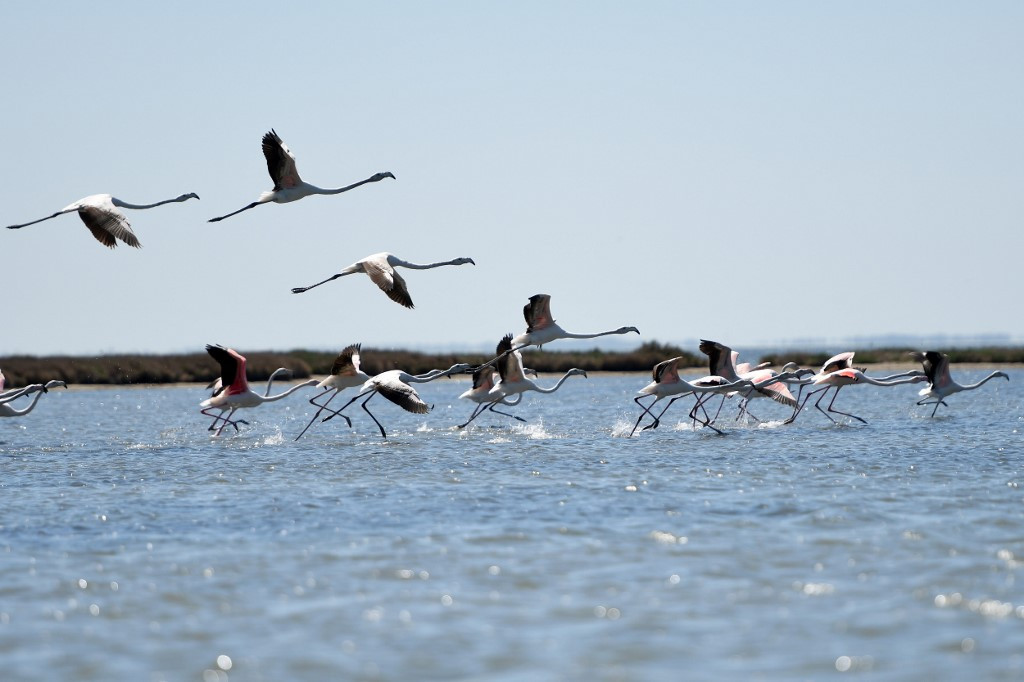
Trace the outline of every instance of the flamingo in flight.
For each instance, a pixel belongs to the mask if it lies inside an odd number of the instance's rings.
[[[345,192],[367,183],[377,182],[385,178],[396,178],[391,172],[377,173],[366,179],[344,187],[335,189],[324,189],[302,181],[297,171],[295,156],[273,129],[262,137],[262,150],[267,162],[268,171],[274,184],[272,191],[264,191],[257,200],[231,213],[210,219],[209,222],[217,222],[265,203],[286,203],[298,200],[311,195],[331,195]]]
[[[4,375],[0,371],[0,417],[14,417],[26,415],[34,409],[42,394],[55,387],[66,387],[66,382],[58,380],[51,380],[45,384],[31,384],[19,389],[4,391],[5,379]],[[24,408],[20,409],[15,408],[9,403],[23,396],[30,395],[36,393],[31,403]]]
[[[219,420],[223,422],[213,435],[218,436],[228,424],[237,428],[238,420],[233,421],[231,417],[239,408],[254,408],[264,403],[280,400],[300,389],[318,383],[314,378],[296,385],[279,394],[261,396],[250,389],[246,375],[246,358],[234,350],[218,345],[207,344],[206,349],[212,358],[217,361],[221,368],[221,380],[222,390],[200,403],[201,413],[215,419],[209,430],[214,429]],[[210,410],[221,410],[218,415],[211,414]],[[268,383],[268,394],[272,378]],[[228,416],[222,416],[226,410]]]
[[[740,406],[740,415],[747,411],[746,406],[750,399],[757,397],[766,397],[795,409],[798,403],[786,386],[785,381],[766,381],[776,374],[768,368],[768,362],[752,367],[746,363],[737,364],[739,353],[719,342],[701,339],[699,349],[708,356],[711,376],[720,376],[731,383],[746,378],[757,386],[748,389]],[[790,373],[784,368],[790,378],[799,377],[799,372],[794,371]],[[727,394],[723,395],[722,404],[724,403]],[[720,412],[722,405],[718,406]]]
[[[547,294],[537,294],[529,298],[529,303],[524,306],[523,312],[527,327],[527,331],[511,340],[513,348],[517,350],[533,345],[540,347],[547,343],[559,339],[587,339],[610,335],[619,335],[631,332],[639,334],[637,327],[626,326],[613,330],[590,334],[581,334],[567,332],[556,323],[550,311],[550,302],[551,296]]]
[[[390,299],[411,310],[414,306],[405,281],[394,268],[399,267],[422,270],[446,266],[456,266],[476,263],[470,258],[458,258],[448,261],[425,264],[417,264],[405,261],[387,252],[369,255],[328,278],[310,286],[293,288],[292,293],[299,294],[343,276],[358,273],[365,273]]]
[[[329,375],[315,386],[325,390],[309,399],[310,403],[317,407],[317,411],[304,429],[295,439],[297,441],[305,433],[324,410],[333,411],[328,408],[328,404],[344,389],[363,385],[371,377],[360,369],[360,358],[361,344],[357,343],[345,347],[336,358]],[[351,419],[338,411],[337,415],[345,419],[348,425],[351,426]],[[317,402],[317,398],[321,398],[328,394],[332,395],[323,403]]]
[[[822,387],[809,392],[790,418],[785,423],[792,423],[813,395],[821,393],[814,406],[831,421],[837,423],[829,413],[838,414],[856,419],[866,425],[867,421],[858,416],[833,409],[834,402],[841,388],[848,385],[866,384],[880,386],[892,386],[919,382],[927,380],[923,372],[916,370],[894,374],[886,377],[874,378],[867,375],[861,370],[852,366],[855,352],[846,352],[835,355],[825,362],[819,372],[810,378],[810,385]],[[820,404],[832,388],[836,389],[826,409],[822,409]]]
[[[196,193],[180,194],[180,196],[151,204],[138,205],[125,202],[109,194],[98,194],[85,197],[46,217],[22,224],[7,226],[7,229],[18,229],[54,218],[67,213],[76,212],[95,238],[101,243],[112,249],[117,246],[117,240],[136,248],[140,248],[141,244],[134,233],[128,221],[119,208],[138,209],[148,209],[169,203],[182,202],[191,199],[200,199]]]
[[[265,397],[270,395],[273,383],[279,376],[291,377],[292,373],[290,369],[284,367],[275,369],[268,378],[264,393]],[[212,390],[211,397],[215,397],[221,393],[224,389],[224,385],[222,377],[218,376],[205,387]],[[214,430],[218,421],[220,421],[219,414],[214,420],[208,430]],[[237,423],[249,424],[245,420],[238,419],[232,424],[238,432]],[[228,408],[221,409],[220,415],[226,412]]]
[[[547,394],[557,391],[570,376],[582,375],[585,379],[587,375],[584,370],[577,368],[570,369],[551,387],[542,387],[526,377],[526,371],[523,367],[521,353],[513,348],[513,340],[511,334],[507,334],[502,339],[497,348],[498,357],[492,361],[498,372],[500,380],[486,393],[489,409],[499,402],[507,401],[503,404],[511,404],[506,400],[511,396],[519,396],[528,391],[534,391]],[[480,409],[474,413],[478,415],[484,410]],[[465,427],[469,421],[458,427]],[[489,366],[490,362],[483,366]]]
[[[367,403],[378,393],[410,413],[425,414],[432,408],[424,402],[411,384],[416,383],[426,383],[436,379],[469,370],[472,366],[465,363],[458,363],[445,370],[436,369],[420,375],[412,375],[400,370],[389,370],[373,376],[364,382],[359,393],[339,409],[322,420],[327,421],[336,416],[346,417],[342,412],[355,401],[365,396],[361,406],[377,425],[383,438],[388,438],[385,429],[367,407]]]
[[[920,405],[935,404],[931,417],[935,416],[939,405],[945,405],[945,397],[959,392],[978,388],[993,378],[1000,377],[1009,380],[1009,376],[1001,371],[993,372],[981,380],[973,384],[961,385],[952,380],[949,369],[949,359],[947,355],[936,351],[910,352],[915,360],[922,363],[929,385],[918,393],[923,398],[915,404]]]

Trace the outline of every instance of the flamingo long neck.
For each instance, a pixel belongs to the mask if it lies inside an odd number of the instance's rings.
[[[191,197],[185,196],[180,196],[175,198],[164,200],[150,204],[138,205],[129,203],[113,198],[111,200],[114,205],[119,207],[133,209],[147,209],[170,203],[182,202]]]
[[[920,375],[908,376],[901,378],[891,378],[876,379],[862,374],[861,377],[866,383],[879,386],[891,386],[919,382],[921,379]]]
[[[5,405],[5,409],[9,412],[9,416],[20,416],[25,415],[32,411],[38,402],[42,395],[42,391],[38,391],[35,395],[29,405],[19,410],[8,405]]]
[[[417,269],[421,270],[426,269],[430,269],[443,266],[454,265],[458,264],[454,260],[427,264],[418,264],[405,261],[396,258],[392,258],[390,263],[394,266],[399,266],[411,269]]]
[[[282,399],[290,395],[296,391],[306,387],[316,385],[314,384],[318,383],[315,379],[311,379],[303,383],[298,384],[281,393],[271,396],[262,396],[261,398],[263,402],[270,402]]]
[[[371,178],[366,179],[341,188],[331,189],[320,188],[312,185],[308,185],[314,194],[329,195],[333,195],[342,193],[368,183],[375,181]]]
[[[988,381],[994,378],[1005,376],[999,372],[994,372],[983,379],[973,384],[962,385],[960,390],[971,390],[980,387]]]
[[[571,376],[574,375],[570,372],[566,372],[554,385],[548,388],[539,387],[534,384],[532,389],[542,393],[552,393],[558,390],[563,383]]]
[[[609,335],[624,333],[619,330],[611,330],[602,332],[590,334],[581,334],[566,332],[565,334],[565,338],[580,339],[589,339]]]
[[[268,396],[271,390],[272,385],[276,377],[281,374],[286,374],[290,372],[290,370],[283,368],[279,368],[272,373],[268,379],[264,394],[264,397]]]

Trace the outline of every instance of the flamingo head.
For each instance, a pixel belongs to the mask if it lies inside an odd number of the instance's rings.
[[[369,180],[371,182],[377,182],[387,178],[395,179],[395,176],[390,172],[381,172],[373,175]]]
[[[195,193],[188,193],[179,196],[175,201],[185,201],[190,199],[194,199],[198,200],[201,198]]]
[[[577,368],[571,368],[566,374],[566,376],[580,375],[587,379],[587,374],[585,370]]]

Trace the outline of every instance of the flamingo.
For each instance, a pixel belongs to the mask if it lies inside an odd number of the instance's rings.
[[[360,358],[361,344],[357,343],[345,347],[336,358],[332,366],[329,376],[317,383],[315,387],[324,389],[322,392],[309,399],[309,402],[318,408],[310,422],[296,438],[296,442],[302,436],[325,409],[329,410],[328,405],[340,392],[347,388],[359,386],[372,378],[360,369]],[[331,392],[330,396],[324,403],[319,403],[315,400],[324,396]],[[343,414],[339,414],[351,426],[351,419]]]
[[[577,368],[570,369],[551,387],[541,387],[525,376],[527,370],[523,369],[521,352],[513,349],[513,340],[511,334],[507,334],[500,341],[497,348],[498,357],[493,361],[499,374],[500,380],[492,386],[486,395],[489,407],[499,402],[504,401],[510,396],[521,395],[529,390],[547,394],[557,391],[570,376],[581,375],[586,379],[587,375],[584,370]]]
[[[719,342],[701,339],[699,349],[708,356],[711,376],[720,376],[731,383],[746,378],[756,384],[756,388],[749,388],[740,406],[740,416],[746,411],[746,405],[753,397],[766,397],[793,408],[798,404],[783,381],[765,381],[775,374],[768,367],[768,363],[763,363],[752,368],[746,363],[737,364],[739,353]],[[718,406],[720,412],[726,396],[732,394],[728,392],[723,395],[722,403]],[[791,377],[796,377],[795,372]]]
[[[425,264],[417,264],[405,261],[387,252],[381,252],[366,257],[345,268],[340,272],[324,280],[310,286],[292,288],[292,294],[299,294],[343,276],[358,273],[364,273],[392,300],[409,309],[414,308],[405,280],[395,271],[396,267],[422,270],[445,266],[456,266],[476,263],[470,258],[458,258],[448,261]]]
[[[116,247],[118,239],[129,246],[140,248],[141,244],[133,232],[129,223],[119,208],[138,209],[150,209],[168,203],[181,202],[191,199],[200,199],[196,193],[187,193],[175,198],[157,202],[152,204],[138,205],[125,202],[109,194],[99,194],[87,196],[44,218],[21,224],[7,226],[7,229],[18,229],[54,218],[67,213],[77,212],[82,221],[99,242],[112,249]]]
[[[524,306],[523,312],[527,327],[526,332],[515,337],[512,341],[513,348],[517,351],[531,345],[541,346],[557,339],[587,339],[610,335],[619,335],[631,332],[639,334],[638,328],[630,326],[622,327],[617,329],[591,334],[580,334],[567,332],[556,323],[551,314],[550,307],[551,296],[547,294],[537,294],[529,298],[529,303]]]
[[[831,409],[831,406],[843,385],[848,385],[838,377],[830,383],[828,378],[839,371],[852,370],[859,372],[863,375],[863,371],[853,367],[854,351],[847,351],[836,354],[825,361],[819,371],[811,377],[802,379],[803,385],[825,385],[824,389],[818,389],[810,392],[795,411],[784,423],[788,424],[794,421],[812,395],[824,391],[816,403],[819,410],[823,412],[818,404],[823,400],[829,388],[836,388],[829,405],[829,410],[848,416],[854,417]],[[864,376],[868,384],[876,381],[885,382],[879,385],[897,385],[888,383],[900,379],[908,377],[915,377],[918,382],[924,375],[922,371],[912,370],[874,379]],[[914,383],[911,381],[900,381],[897,383]],[[863,419],[857,418],[864,423]]]
[[[458,428],[464,428],[484,411],[488,410],[504,416],[510,417],[522,422],[527,421],[521,417],[497,410],[497,405],[515,406],[521,402],[522,393],[517,394],[514,400],[510,401],[506,399],[495,401],[489,396],[490,392],[500,380],[500,376],[495,366],[489,362],[476,368],[472,375],[472,387],[460,395],[459,398],[471,400],[479,404],[465,423],[458,425]],[[500,357],[506,350],[503,339],[498,345],[495,356]],[[535,370],[524,368],[524,374],[531,374],[536,378],[538,374]]]
[[[822,393],[815,403],[815,407],[834,423],[838,423],[828,412],[839,414],[853,418],[865,424],[866,420],[858,416],[833,409],[834,402],[839,392],[843,386],[859,384],[867,384],[879,386],[892,386],[910,383],[915,383],[928,380],[921,371],[906,372],[879,378],[874,378],[867,375],[860,369],[849,367],[841,368],[831,372],[824,371],[835,358],[823,365],[823,370],[812,378],[811,384],[823,387],[809,392],[795,412],[785,423],[791,423],[801,411],[811,397],[818,393]],[[831,388],[836,388],[826,410],[821,409],[820,404]],[[849,353],[848,362],[852,362],[853,353]]]
[[[910,352],[915,360],[922,363],[929,385],[918,393],[923,398],[915,404],[920,405],[935,403],[931,417],[935,416],[939,405],[945,404],[944,398],[960,391],[971,390],[978,388],[993,378],[1000,377],[1009,380],[1009,376],[1001,371],[993,372],[975,384],[961,385],[952,380],[949,369],[949,359],[947,355],[936,351],[927,351],[923,352]]]
[[[12,417],[23,416],[32,411],[38,402],[42,394],[55,387],[67,387],[65,381],[51,380],[45,384],[31,384],[21,389],[11,390],[0,394],[0,417]],[[37,394],[25,408],[19,409],[12,407],[9,403],[24,395],[30,395],[33,393]],[[4,379],[2,373],[0,373],[0,391],[3,391]]]
[[[210,219],[209,222],[217,222],[267,202],[286,203],[298,200],[311,195],[328,195],[339,194],[371,182],[377,182],[385,178],[396,178],[391,172],[377,173],[366,179],[338,189],[324,189],[302,181],[298,174],[294,155],[273,129],[262,137],[262,149],[267,162],[268,171],[274,183],[273,190],[263,192],[257,200],[240,209],[228,214]]]
[[[290,377],[293,373],[290,369],[281,367],[273,371],[268,378],[264,393],[264,397],[269,396],[274,380],[279,376],[286,376]],[[215,397],[224,390],[224,385],[222,377],[218,376],[205,387],[212,390],[211,397]],[[225,406],[215,418],[208,430],[214,430],[218,421],[220,421],[221,417],[229,408]],[[236,419],[232,424],[238,432],[238,423],[248,424],[246,420]]]
[[[359,393],[338,410],[322,420],[327,421],[338,415],[345,417],[341,412],[361,397],[367,397],[360,405],[371,417],[377,425],[383,438],[388,438],[385,429],[367,407],[367,403],[376,395],[379,394],[409,412],[420,414],[427,414],[431,408],[419,396],[411,383],[425,383],[444,376],[464,372],[473,366],[465,363],[458,363],[445,370],[436,369],[420,375],[413,375],[401,370],[389,370],[373,376],[364,382]]]
[[[254,408],[266,402],[271,402],[282,399],[300,389],[318,383],[314,378],[296,385],[279,394],[261,396],[250,389],[246,375],[246,358],[234,350],[218,345],[207,344],[206,349],[212,358],[217,361],[221,368],[221,378],[222,386],[227,388],[200,403],[201,413],[215,419],[210,428],[212,430],[218,421],[224,421],[213,435],[218,436],[228,424],[237,427],[237,422],[230,419],[239,408]],[[209,412],[215,409],[222,410],[216,417]],[[227,416],[222,416],[225,410],[229,410]],[[268,393],[270,384],[268,381]]]

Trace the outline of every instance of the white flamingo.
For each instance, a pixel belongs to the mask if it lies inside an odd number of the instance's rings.
[[[421,270],[447,266],[456,266],[475,263],[473,259],[462,257],[447,261],[425,264],[418,264],[405,261],[387,252],[381,252],[366,257],[345,268],[340,272],[324,280],[309,286],[292,288],[292,294],[302,293],[343,276],[358,273],[365,273],[390,299],[411,310],[414,306],[405,281],[394,268],[399,267]]]
[[[409,412],[420,414],[427,414],[432,408],[424,402],[411,384],[416,383],[426,383],[452,374],[465,372],[473,366],[465,363],[458,363],[445,370],[436,369],[420,375],[412,375],[400,370],[389,370],[373,376],[364,382],[359,393],[338,410],[321,420],[326,422],[336,416],[346,416],[341,413],[359,398],[366,397],[361,406],[377,425],[383,438],[388,438],[385,429],[367,407],[367,404],[375,395],[379,394]]]
[[[210,219],[209,222],[216,222],[263,204],[271,202],[280,203],[287,203],[312,195],[331,195],[345,192],[367,183],[377,182],[385,178],[395,178],[391,172],[377,173],[366,179],[345,187],[334,189],[324,189],[302,181],[298,174],[294,155],[273,129],[262,137],[262,150],[267,162],[268,171],[274,184],[272,191],[264,191],[257,200],[240,209],[228,214]]]
[[[128,221],[119,208],[138,209],[148,209],[169,203],[182,202],[191,199],[200,199],[196,193],[187,193],[175,198],[144,205],[130,204],[108,194],[91,195],[77,201],[49,216],[23,224],[7,226],[7,229],[18,229],[54,218],[67,213],[77,212],[82,221],[99,242],[110,248],[115,248],[118,240],[132,247],[140,248],[141,244],[132,230]]]
[[[585,379],[587,375],[584,370],[577,368],[569,369],[552,387],[541,387],[526,377],[526,371],[523,367],[521,353],[517,350],[513,350],[513,342],[511,334],[507,334],[498,345],[498,357],[493,361],[498,371],[500,380],[488,391],[487,396],[490,403],[495,403],[505,400],[511,396],[520,395],[528,391],[535,391],[540,393],[549,394],[557,391],[570,376],[582,375]]]
[[[927,351],[923,352],[910,352],[915,360],[922,363],[929,385],[918,393],[923,398],[915,404],[920,405],[935,404],[931,417],[935,416],[939,405],[943,405],[945,397],[961,391],[973,390],[981,386],[991,379],[999,377],[1009,380],[1009,376],[1001,371],[993,372],[981,380],[973,384],[961,385],[952,380],[949,369],[949,359],[947,355],[936,351]]]
[[[490,392],[500,380],[500,375],[495,365],[489,362],[476,368],[472,375],[472,387],[458,397],[476,402],[477,406],[467,421],[457,426],[462,429],[479,416],[483,411],[491,411],[501,415],[510,417],[522,422],[527,421],[521,417],[495,409],[499,405],[514,406],[520,403],[523,393],[518,393],[513,400],[503,399],[496,401],[490,396]],[[495,356],[500,357],[507,349],[504,338],[498,345]],[[523,373],[537,378],[537,371],[524,367]]]
[[[218,436],[229,423],[237,429],[237,422],[230,419],[239,408],[254,408],[266,402],[273,402],[284,398],[302,388],[316,384],[318,380],[312,379],[292,387],[281,393],[272,396],[268,395],[261,396],[250,389],[246,375],[246,358],[234,350],[218,345],[207,344],[206,349],[212,358],[217,361],[221,368],[221,379],[224,389],[210,398],[200,403],[201,413],[215,419],[210,428],[212,430],[219,420],[223,422],[213,435]],[[211,410],[220,410],[220,414],[216,415],[209,414]],[[229,411],[227,416],[222,416],[225,410]]]
[[[361,344],[357,343],[345,347],[336,358],[333,364],[329,375],[315,386],[325,390],[309,399],[310,403],[317,407],[317,411],[302,432],[296,437],[296,441],[305,433],[324,410],[332,411],[327,405],[344,389],[363,385],[371,377],[360,369],[360,358]],[[334,414],[343,417],[351,427],[351,419],[339,411]],[[328,394],[332,394],[325,402],[320,403],[315,400]]]
[[[547,343],[559,339],[589,339],[609,335],[619,335],[631,332],[639,334],[637,327],[627,326],[613,330],[590,334],[581,334],[567,332],[558,325],[553,318],[550,309],[550,302],[551,296],[547,294],[537,294],[529,298],[529,303],[524,306],[523,312],[527,327],[526,332],[515,337],[512,341],[513,349],[518,350],[533,345],[540,347]]]
[[[66,387],[66,382],[58,380],[51,380],[45,384],[31,384],[20,389],[15,389],[0,393],[0,417],[14,417],[23,416],[31,412],[38,402],[42,394],[55,387]],[[36,395],[26,407],[18,409],[9,404],[20,397],[34,394]],[[0,391],[3,391],[5,379],[0,371]]]
[[[785,423],[791,423],[802,410],[808,401],[813,395],[821,393],[814,406],[831,421],[837,423],[829,413],[847,416],[866,424],[866,420],[858,416],[833,409],[833,404],[843,386],[863,384],[887,387],[928,380],[921,371],[910,371],[879,378],[870,377],[861,370],[852,367],[853,352],[846,352],[830,358],[823,366],[821,371],[812,378],[810,384],[822,387],[809,392],[795,412]],[[826,411],[820,405],[831,388],[835,389]],[[832,371],[826,371],[834,367],[840,367]]]

